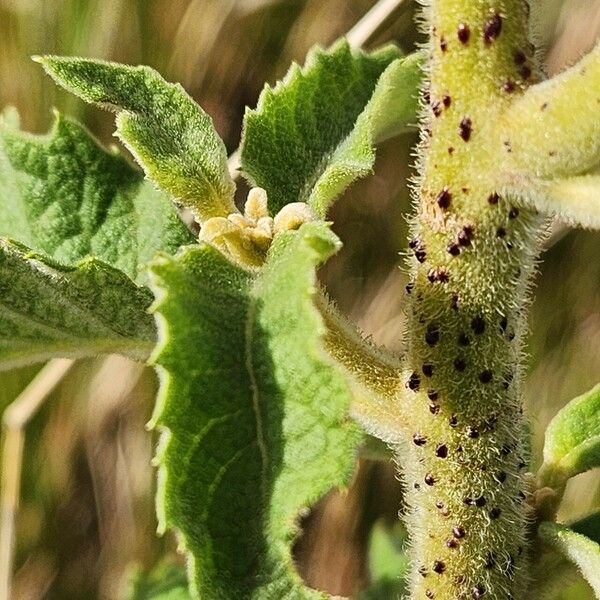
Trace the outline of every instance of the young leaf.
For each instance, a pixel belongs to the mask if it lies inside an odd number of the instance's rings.
[[[416,119],[418,89],[421,77],[420,55],[413,55],[402,59],[397,49],[388,47],[369,54],[351,49],[344,39],[326,51],[318,47],[310,51],[304,69],[294,64],[284,79],[273,88],[266,86],[260,97],[257,108],[246,112],[241,150],[242,169],[251,183],[267,190],[271,214],[276,214],[286,203],[307,202],[323,216],[331,204],[353,181],[370,173],[374,163],[374,144],[397,133]]]
[[[11,125],[0,123],[0,236],[12,238],[63,263],[72,265],[86,257],[93,256],[121,270],[138,283],[144,283],[147,278],[145,266],[159,250],[173,254],[180,245],[192,242],[193,238],[181,221],[167,198],[143,180],[143,174],[129,165],[120,155],[103,150],[84,128],[57,114],[54,125],[47,136],[34,136],[16,130],[14,120]]]
[[[544,460],[539,477],[543,484],[555,487],[561,487],[567,479],[592,468],[600,466],[600,384],[570,402],[553,418],[546,431],[544,449]]]
[[[130,150],[150,178],[175,198],[177,202],[191,210],[200,220],[229,214],[236,211],[233,199],[235,186],[228,172],[226,151],[223,143],[214,128],[211,118],[190,98],[179,84],[168,83],[154,70],[146,66],[132,67],[103,61],[64,57],[47,56],[36,58],[57,83],[84,100],[116,111],[117,135]]]
[[[155,343],[155,327],[147,310],[152,298],[147,290],[138,287],[122,273],[96,259],[89,258],[69,268],[45,258],[16,243],[0,239],[0,370],[10,369],[34,362],[40,362],[55,356],[68,357],[88,356],[103,353],[120,353],[138,360],[146,360]]]
[[[158,299],[155,308],[161,334],[155,360],[163,381],[153,424],[165,430],[157,459],[160,465],[158,503],[160,527],[176,527],[190,558],[190,580],[194,597],[271,599],[289,597],[308,600],[327,597],[304,587],[292,564],[291,548],[300,514],[333,487],[345,485],[352,470],[361,435],[346,417],[350,396],[343,376],[321,347],[323,324],[313,301],[316,285],[315,267],[338,248],[337,240],[324,223],[315,222],[276,236],[264,267],[256,277],[231,263],[208,244],[187,248],[174,258],[164,258],[152,265],[152,283]]]
[[[577,566],[594,591],[597,598],[600,598],[600,545],[583,535],[576,533],[569,528],[555,523],[545,522],[538,527],[538,534],[543,541],[553,547]]]
[[[505,149],[500,151],[511,166],[511,172],[529,174],[537,178],[546,179],[570,177],[592,169],[600,162],[600,120],[598,116],[598,95],[596,91],[600,83],[600,43],[591,52],[577,63],[555,77],[530,87],[522,96],[515,100],[500,121],[500,125],[504,130],[501,143],[505,144]],[[510,147],[510,153],[505,152]]]
[[[559,178],[547,180],[541,179],[531,179],[515,177],[512,183],[504,186],[503,192],[523,198],[541,213],[555,216],[560,220],[572,226],[579,226],[594,229],[600,229],[600,174],[596,171],[573,177]]]

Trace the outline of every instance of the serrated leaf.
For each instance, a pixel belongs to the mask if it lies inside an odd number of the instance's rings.
[[[54,125],[48,136],[36,136],[16,131],[15,117],[11,118],[11,125],[0,125],[0,236],[12,238],[67,265],[72,265],[88,256],[96,257],[121,270],[138,283],[147,281],[145,266],[159,250],[173,254],[181,244],[190,243],[193,239],[167,198],[144,180],[143,174],[114,152],[105,152],[82,126],[57,114]]]
[[[129,149],[150,178],[182,205],[192,210],[200,220],[229,214],[236,211],[233,201],[235,186],[228,172],[225,146],[215,130],[211,119],[178,84],[167,83],[155,70],[145,66],[134,67],[102,61],[78,58],[48,56],[37,58],[47,72],[58,84],[86,101],[116,111],[117,135]]]
[[[538,534],[543,541],[551,546],[577,566],[594,591],[597,598],[600,598],[600,545],[587,537],[573,531],[568,527],[549,522],[543,522],[538,529]]]
[[[138,287],[121,272],[93,258],[88,258],[71,267],[66,267],[33,252],[19,244],[0,239],[0,370],[10,369],[31,363],[44,361],[54,356],[69,357],[89,356],[104,353],[120,353],[138,360],[146,360],[155,343],[155,327],[147,310],[152,298],[148,290]]]
[[[421,79],[420,54],[401,59],[397,48],[389,47],[370,53],[351,49],[345,40],[341,40],[326,51],[318,47],[309,52],[304,69],[294,64],[284,79],[273,88],[267,86],[260,96],[257,108],[246,112],[241,150],[241,168],[252,184],[267,189],[270,213],[275,214],[286,204],[294,202],[307,202],[323,216],[331,204],[353,181],[370,173],[374,163],[374,144],[397,133],[416,120],[418,87]]]
[[[152,266],[153,284],[158,300],[155,309],[161,333],[156,359],[163,382],[153,424],[165,430],[158,459],[160,465],[158,507],[161,528],[176,527],[190,558],[190,580],[195,596],[204,599],[319,599],[327,596],[304,587],[292,564],[291,545],[297,533],[298,516],[333,487],[345,485],[351,473],[361,435],[346,417],[350,395],[342,374],[320,346],[324,327],[313,301],[316,285],[315,267],[337,248],[337,240],[324,223],[307,223],[298,230],[276,235],[264,268],[256,275],[240,269],[209,245],[189,247],[173,259],[165,258]]]
[[[593,389],[569,402],[553,419],[546,430],[544,448],[544,462],[540,471],[540,479],[547,485],[558,487],[563,486],[567,479],[585,471],[600,466],[600,384]]]

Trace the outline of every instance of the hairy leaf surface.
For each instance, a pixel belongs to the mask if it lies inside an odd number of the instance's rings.
[[[158,299],[155,308],[161,333],[156,359],[163,382],[153,424],[165,430],[158,458],[160,466],[159,515],[161,528],[176,527],[190,556],[190,579],[195,596],[205,599],[323,598],[322,594],[305,588],[292,566],[291,547],[302,510],[322,497],[331,487],[345,485],[352,470],[360,434],[347,418],[349,392],[343,376],[321,347],[323,324],[313,301],[316,286],[315,267],[337,249],[337,239],[323,223],[307,223],[298,230],[277,235],[261,273],[255,276],[234,265],[208,244],[184,249],[177,257],[160,259],[152,268],[154,288]]]
[[[598,599],[600,597],[600,545],[594,541],[583,535],[575,532],[569,528],[555,523],[545,522],[539,526],[538,533],[542,540],[553,547],[578,567],[584,577],[592,587]]]
[[[235,212],[233,197],[235,187],[227,168],[227,157],[224,145],[215,130],[211,119],[178,84],[167,83],[155,70],[145,66],[134,67],[96,60],[77,58],[46,56],[37,59],[57,83],[84,100],[116,111],[117,135],[131,151],[148,176],[184,206],[193,211],[200,220]]]
[[[130,582],[129,588],[125,596],[127,600],[191,600],[185,570],[180,565],[166,564],[161,564],[149,573],[135,573]]]
[[[274,214],[286,204],[294,202],[308,202],[323,216],[335,198],[355,180],[370,173],[374,163],[374,144],[397,133],[416,119],[418,87],[421,79],[420,56],[416,54],[403,59],[395,47],[387,47],[372,53],[352,50],[344,39],[327,51],[318,47],[310,51],[304,69],[294,64],[284,79],[274,87],[266,86],[259,99],[257,109],[246,111],[241,152],[242,169],[251,182],[267,190],[269,197],[269,210]]]
[[[0,239],[0,370],[46,360],[54,356],[71,357],[86,356],[103,353],[120,353],[138,360],[146,359],[154,346],[156,334],[152,319],[147,312],[151,299],[150,292],[138,287],[124,274],[96,259],[88,258],[69,268],[49,260],[19,244]]]
[[[600,512],[595,512],[573,523],[569,523],[569,528],[578,533],[584,535],[599,544],[600,544]]]
[[[568,478],[600,465],[600,384],[593,389],[569,402],[553,419],[546,430],[544,449],[544,462],[541,472],[541,478],[547,480],[548,485],[561,485]]]
[[[23,133],[6,124],[0,125],[0,236],[14,239],[67,265],[72,265],[87,257],[96,257],[121,270],[138,283],[144,283],[147,278],[145,266],[159,250],[174,254],[179,246],[193,240],[166,196],[144,181],[142,173],[131,167],[122,156],[103,150],[83,127],[58,115],[49,135],[37,136]]]
[[[516,178],[512,184],[503,187],[507,193],[521,197],[537,210],[545,214],[556,217],[561,221],[571,226],[595,229],[600,229],[600,175],[597,169],[593,171],[579,176],[552,179],[548,180],[540,179]]]

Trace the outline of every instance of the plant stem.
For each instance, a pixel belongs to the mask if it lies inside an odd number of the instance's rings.
[[[536,77],[536,65],[527,35],[528,8],[524,0],[436,0],[426,9],[431,39],[429,73],[422,138],[417,213],[413,221],[410,264],[408,349],[405,370],[406,387],[401,409],[412,416],[410,441],[398,459],[405,468],[410,508],[407,520],[412,537],[412,599],[433,598],[437,600],[521,598],[525,592],[527,572],[524,435],[521,395],[521,342],[525,326],[527,291],[539,246],[540,218],[498,195],[492,184],[498,147],[503,147],[497,132],[504,110]]]

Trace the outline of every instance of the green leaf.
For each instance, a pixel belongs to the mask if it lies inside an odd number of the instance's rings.
[[[87,257],[96,257],[121,270],[138,283],[144,283],[147,278],[145,266],[159,250],[173,254],[180,245],[194,241],[168,199],[143,179],[143,174],[114,152],[108,152],[101,148],[85,129],[76,123],[57,115],[51,133],[42,137],[19,132],[13,112],[9,123],[0,123],[0,236],[14,239],[67,265],[72,265]]]
[[[538,534],[542,540],[563,555],[578,567],[584,577],[594,590],[596,597],[600,599],[600,545],[585,536],[575,532],[565,526],[549,522],[543,522],[538,529]]]
[[[175,564],[164,563],[159,565],[149,573],[138,572],[134,573],[125,596],[126,600],[192,600],[188,588],[187,578],[183,567]]]
[[[569,528],[578,533],[584,535],[600,545],[600,512],[589,514],[588,516],[577,521],[569,524]]]
[[[317,599],[327,596],[304,587],[294,568],[291,553],[300,514],[333,487],[345,485],[351,475],[361,434],[347,418],[349,392],[343,376],[322,348],[323,323],[312,299],[316,290],[315,267],[337,249],[338,241],[325,224],[314,222],[276,236],[263,269],[257,275],[246,272],[208,245],[185,248],[176,258],[163,258],[151,267],[153,286],[158,299],[155,308],[161,334],[156,357],[162,384],[153,424],[165,431],[157,460],[160,466],[158,501],[160,528],[175,527],[190,557],[190,580],[195,596],[205,599],[271,599],[278,598]]]
[[[324,215],[331,203],[354,181],[371,173],[375,159],[374,144],[397,133],[416,120],[418,87],[421,79],[420,54],[399,59],[400,53],[395,47],[387,47],[372,53],[351,50],[346,40],[340,40],[326,51],[316,46],[309,54],[304,69],[294,64],[284,79],[273,88],[266,86],[259,99],[257,109],[246,111],[241,151],[241,166],[251,183],[267,190],[271,214],[277,213],[286,203],[307,202],[320,214]]]
[[[544,449],[544,462],[540,471],[540,478],[543,484],[553,487],[561,487],[567,479],[590,469],[600,466],[600,384],[593,389],[569,402],[553,419],[546,430]]]
[[[223,143],[215,130],[211,119],[178,84],[167,83],[155,70],[145,66],[133,67],[103,61],[64,57],[47,56],[36,58],[57,83],[84,100],[116,111],[117,135],[129,149],[150,178],[161,188],[173,196],[177,202],[193,211],[199,219],[204,220],[211,217],[224,216],[236,211],[233,201],[235,186],[228,172],[226,151]]]
[[[138,287],[121,272],[96,259],[88,258],[73,266],[64,266],[43,257],[16,243],[0,239],[0,371],[46,360],[54,356],[69,357],[89,356],[101,353],[120,353],[138,360],[146,360],[155,344],[155,327],[147,310],[151,301],[151,295],[146,289]]]

